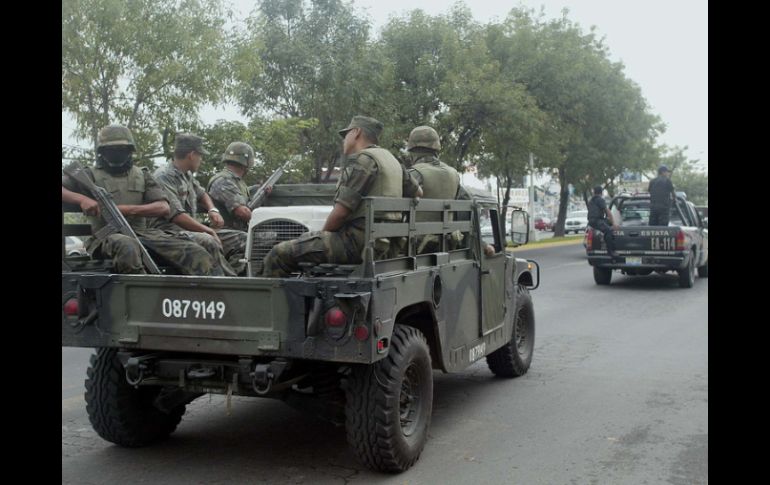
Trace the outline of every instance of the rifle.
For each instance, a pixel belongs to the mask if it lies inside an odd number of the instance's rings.
[[[272,188],[288,167],[292,160],[287,160],[282,166],[275,170],[256,192],[247,205],[251,211],[261,206],[267,196],[267,188]]]
[[[84,168],[77,162],[73,162],[62,170],[64,173],[76,180],[88,189],[94,199],[99,203],[100,213],[107,225],[98,231],[94,235],[97,239],[101,239],[115,233],[119,233],[134,239],[139,245],[142,261],[149,272],[155,274],[161,274],[160,270],[137,236],[132,228],[118,208],[112,198],[111,194],[103,188],[96,185],[86,173]]]

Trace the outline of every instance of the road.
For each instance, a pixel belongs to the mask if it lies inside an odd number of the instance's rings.
[[[123,449],[101,440],[90,427],[81,395],[89,349],[62,348],[62,483],[75,484],[128,483],[199,484],[235,483],[322,484],[371,483],[394,484],[704,484],[708,482],[708,278],[697,278],[692,289],[679,289],[675,276],[624,277],[616,273],[611,286],[596,286],[579,244],[519,251],[518,256],[540,261],[542,284],[533,294],[538,329],[534,357],[529,373],[513,381],[494,378],[482,360],[457,376],[434,373],[434,413],[427,445],[415,466],[401,475],[383,475],[366,470],[349,454],[343,429],[317,420],[276,401],[233,398],[229,415],[223,396],[203,397],[189,405],[181,425],[168,441],[146,449]]]

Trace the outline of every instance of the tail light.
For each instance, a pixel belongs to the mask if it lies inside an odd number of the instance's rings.
[[[327,326],[332,327],[343,327],[347,322],[347,317],[341,309],[337,307],[333,307],[326,313],[325,318],[325,322]]]
[[[356,339],[360,341],[364,341],[368,339],[369,335],[369,331],[367,327],[363,325],[358,325],[354,330],[354,335]]]
[[[63,306],[63,311],[65,315],[70,316],[77,316],[79,313],[79,309],[78,302],[77,298],[71,298],[65,302]]]
[[[593,250],[593,229],[589,228],[586,231],[584,241],[585,246],[588,251]]]
[[[685,250],[685,233],[681,230],[679,230],[676,236],[676,249],[677,251],[681,251]]]

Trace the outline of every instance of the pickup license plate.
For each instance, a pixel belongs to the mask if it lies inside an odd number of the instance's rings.
[[[640,257],[626,257],[624,262],[628,265],[641,265],[642,263],[642,258]]]

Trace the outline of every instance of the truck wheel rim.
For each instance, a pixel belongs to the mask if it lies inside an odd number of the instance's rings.
[[[413,361],[407,368],[402,381],[399,403],[400,407],[400,418],[401,428],[404,436],[411,436],[417,429],[420,419],[420,405],[421,401],[420,390],[421,379],[417,365]]]

